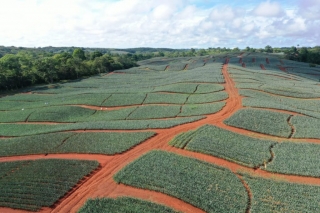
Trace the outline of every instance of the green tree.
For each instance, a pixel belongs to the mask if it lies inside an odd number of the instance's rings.
[[[86,59],[84,51],[80,48],[76,48],[73,52],[72,56],[74,57],[72,58],[78,59],[82,61]]]

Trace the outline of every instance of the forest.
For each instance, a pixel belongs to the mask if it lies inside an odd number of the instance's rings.
[[[104,73],[111,72],[115,70],[125,69],[137,66],[136,62],[142,60],[160,56],[161,57],[188,57],[209,55],[220,53],[245,51],[243,52],[254,52],[275,53],[282,54],[283,58],[308,63],[313,67],[320,63],[320,47],[293,47],[272,48],[269,44],[264,48],[253,48],[247,47],[241,51],[238,47],[232,48],[222,48],[218,47],[205,49],[193,49],[147,48],[113,49],[101,48],[54,47],[33,48],[15,47],[8,47],[0,46],[0,90],[13,90],[38,84],[58,82],[64,80],[73,80],[88,76]]]

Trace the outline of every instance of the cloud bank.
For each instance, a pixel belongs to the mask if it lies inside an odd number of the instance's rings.
[[[280,1],[249,1],[245,3],[227,5],[225,1],[214,0],[211,4],[204,0],[164,0],[160,1],[138,0],[116,0],[111,1],[93,0],[89,1],[81,0],[4,0],[0,9],[0,45],[11,46],[26,46],[30,47],[49,46],[115,47],[119,48],[138,47],[204,48],[211,47],[263,47],[269,44],[273,46],[290,46],[298,44],[302,46],[312,46],[319,45],[320,38],[318,30],[320,23],[320,0],[312,0]]]

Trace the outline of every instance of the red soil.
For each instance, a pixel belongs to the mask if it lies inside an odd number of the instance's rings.
[[[305,183],[309,184],[320,185],[320,179],[305,177],[276,174],[260,170],[256,170],[249,168],[215,157],[203,154],[175,148],[168,145],[169,141],[178,134],[184,132],[195,129],[206,124],[212,124],[241,134],[260,137],[267,137],[277,141],[279,140],[284,141],[284,139],[255,133],[245,130],[228,126],[223,123],[224,120],[231,116],[238,110],[242,108],[241,102],[241,98],[233,81],[228,74],[227,69],[228,58],[226,58],[226,63],[223,67],[222,72],[226,81],[224,85],[229,97],[226,101],[226,105],[222,110],[215,114],[209,115],[205,119],[195,122],[181,125],[168,129],[155,130],[158,134],[154,137],[122,154],[112,156],[75,154],[51,155],[46,156],[42,155],[19,156],[4,158],[0,158],[0,162],[27,159],[52,158],[82,159],[97,160],[100,162],[102,168],[70,195],[60,200],[58,204],[51,212],[76,212],[85,202],[89,198],[104,197],[132,196],[163,204],[179,211],[188,212],[203,212],[203,211],[181,200],[160,193],[147,190],[138,189],[120,184],[117,184],[113,179],[113,175],[119,171],[125,166],[151,150],[158,149],[169,151],[182,155],[199,159],[217,165],[225,167],[236,173],[238,171],[243,171],[267,178],[275,178],[297,183]],[[46,212],[49,210],[44,208],[42,212]]]
[[[266,70],[263,64],[260,64],[260,66],[262,70]]]
[[[184,70],[188,70],[189,64],[186,64],[183,69]]]
[[[244,63],[243,62],[242,58],[240,58],[239,61],[240,64]]]
[[[243,61],[242,66],[243,67],[244,67],[245,69],[246,65]]]
[[[270,64],[269,58],[266,58],[266,63],[269,64]]]

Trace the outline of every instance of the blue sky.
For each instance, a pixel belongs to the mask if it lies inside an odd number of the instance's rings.
[[[313,46],[320,45],[320,0],[249,0],[245,1],[241,0],[228,1],[222,0],[89,0],[2,0],[0,10],[0,45],[9,46],[24,46],[28,47],[51,46],[70,46],[124,48],[137,47],[199,48],[218,47],[264,47],[269,44],[274,47],[291,46],[299,44],[301,46]]]

